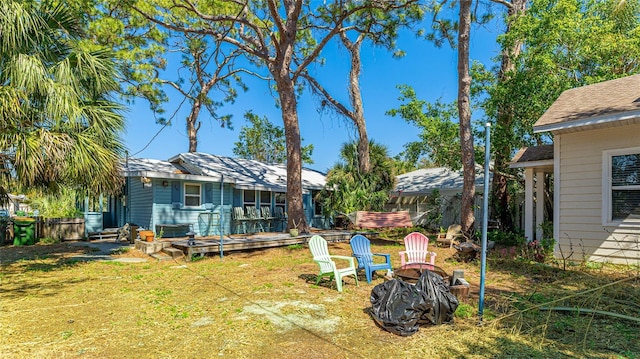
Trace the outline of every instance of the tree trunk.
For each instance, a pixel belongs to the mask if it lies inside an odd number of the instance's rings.
[[[309,229],[304,211],[302,192],[302,181],[301,174],[302,168],[301,141],[299,123],[297,112],[297,104],[295,82],[291,75],[291,66],[297,33],[297,21],[300,15],[301,3],[299,1],[284,2],[287,15],[284,29],[279,35],[276,57],[268,63],[269,71],[273,76],[277,86],[284,126],[286,142],[287,164],[287,192],[286,196],[288,219],[288,228],[297,228],[300,233],[307,233]],[[270,11],[276,13],[274,2],[269,2]]]
[[[467,234],[472,234],[475,219],[473,210],[475,191],[475,168],[473,135],[471,129],[470,91],[471,79],[469,72],[469,47],[470,25],[471,18],[470,14],[471,0],[460,0],[460,7],[459,31],[458,40],[458,104],[463,171],[463,189],[461,201],[461,221],[462,231]]]
[[[301,174],[302,166],[300,133],[297,112],[297,101],[295,95],[295,90],[293,81],[287,77],[276,81],[278,85],[278,91],[282,112],[285,132],[287,159],[286,165],[287,169],[287,192],[286,197],[288,209],[288,228],[297,228],[301,233],[305,233],[309,230],[304,211],[302,200],[302,183]]]
[[[198,99],[196,99],[193,104],[189,115],[186,120],[186,128],[188,136],[189,146],[189,152],[197,152],[197,145],[198,143],[197,134],[200,127],[200,123],[197,120],[202,106],[202,102]]]
[[[494,168],[492,190],[492,211],[494,216],[499,219],[501,229],[508,230],[513,230],[514,226],[512,218],[510,206],[511,200],[507,185],[509,180],[505,174],[510,172],[509,165],[512,150],[511,141],[496,141],[494,147]],[[497,138],[510,139],[513,135],[514,115],[512,111],[503,104],[497,111],[497,124],[494,131]],[[506,81],[515,67],[513,60],[521,51],[522,43],[517,41],[512,47],[503,49],[501,57],[501,65],[498,77],[499,82]],[[507,13],[507,20],[505,34],[508,34],[512,26],[513,21],[520,15],[524,13],[527,0],[512,0]]]
[[[361,72],[361,44],[364,37],[360,36],[354,43],[349,43],[346,35],[342,37],[343,42],[351,54],[351,68],[349,76],[349,90],[350,98],[353,110],[352,113],[352,119],[356,126],[359,134],[358,151],[358,166],[360,173],[365,174],[371,171],[369,143],[364,115],[364,111],[359,80]]]

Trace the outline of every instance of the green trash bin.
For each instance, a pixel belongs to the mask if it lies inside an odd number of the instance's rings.
[[[35,235],[35,224],[36,220],[34,218],[24,217],[16,217],[13,219],[14,227],[14,246],[30,245],[35,244],[36,240]]]

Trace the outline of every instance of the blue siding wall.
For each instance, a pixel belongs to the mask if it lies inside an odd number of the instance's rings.
[[[154,188],[144,187],[139,177],[134,177],[129,179],[129,197],[127,200],[127,204],[129,208],[129,214],[130,222],[146,229],[153,229],[152,215],[153,207],[153,192]]]
[[[310,193],[308,194],[303,194],[303,201],[305,216],[308,224],[315,228],[324,229],[328,229],[330,226],[327,220],[322,216],[315,216],[314,211],[313,198]]]
[[[174,180],[153,179],[150,187],[144,187],[139,177],[128,178],[128,185],[129,191],[124,211],[120,211],[119,226],[127,222],[132,223],[144,228],[158,231],[162,225],[188,225],[179,229],[168,227],[163,229],[166,237],[174,236],[183,236],[186,232],[191,230],[195,232],[197,236],[220,236],[220,221],[224,235],[232,232],[232,206],[242,206],[242,190],[235,189],[229,184],[224,184],[224,196],[223,196],[218,182],[205,182]],[[316,228],[328,228],[329,223],[322,217],[314,217],[314,208],[311,194],[303,194],[304,211],[307,223]],[[201,207],[184,207],[184,183],[197,183],[201,185]],[[121,206],[120,201],[116,201],[116,206]],[[224,204],[220,205],[222,196],[224,200]],[[271,203],[272,209],[274,205],[272,197]],[[220,213],[222,218],[218,221]],[[166,186],[162,184],[166,182]]]
[[[220,231],[216,220],[215,228],[209,226],[215,224],[210,221],[211,213],[218,214],[222,211],[222,224],[224,233],[230,233],[230,219],[232,196],[232,190],[229,184],[224,184],[224,203],[222,208],[220,204],[221,196],[220,183],[210,183],[190,181],[170,181],[171,185],[166,187],[162,186],[162,180],[154,180],[153,184],[155,201],[154,206],[153,224],[154,228],[160,228],[163,224],[170,225],[184,224],[190,227],[184,227],[183,232],[190,230],[195,232],[196,236],[211,235],[219,235]],[[201,184],[201,206],[197,207],[184,207],[183,188],[185,182],[197,184]],[[171,233],[181,236],[186,233]],[[167,229],[163,229],[167,233]]]

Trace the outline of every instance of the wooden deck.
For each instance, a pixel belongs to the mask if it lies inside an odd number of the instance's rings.
[[[195,239],[195,244],[189,245],[187,238],[176,240],[171,240],[172,247],[178,248],[184,252],[189,259],[195,256],[202,256],[208,253],[218,254],[232,251],[236,251],[257,249],[286,246],[298,244],[306,244],[310,237],[315,234],[319,234],[329,242],[338,242],[347,241],[358,232],[330,230],[301,235],[296,237],[292,237],[287,233],[272,232],[251,234],[252,235],[239,235],[225,236],[222,240],[222,245],[219,237],[201,237]],[[372,235],[368,232],[367,237],[373,237],[378,234]]]

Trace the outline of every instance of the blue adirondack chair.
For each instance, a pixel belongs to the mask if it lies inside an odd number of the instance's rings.
[[[371,283],[373,272],[380,270],[387,269],[388,272],[392,271],[390,256],[390,254],[372,253],[369,239],[362,235],[354,235],[349,242],[354,256],[357,260],[358,264],[358,269],[364,269],[366,277],[368,283]],[[384,263],[374,260],[375,257],[384,257]]]

